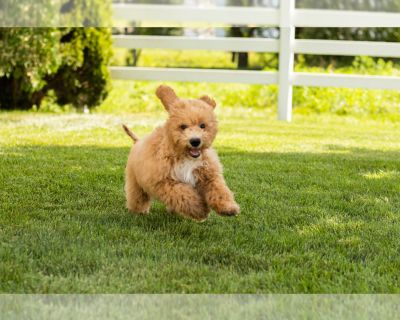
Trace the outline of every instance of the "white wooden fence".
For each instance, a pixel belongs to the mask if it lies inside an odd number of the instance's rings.
[[[307,86],[379,89],[400,89],[400,77],[384,76],[373,76],[309,73],[298,73],[293,71],[294,54],[337,55],[358,55],[388,57],[400,57],[400,43],[351,41],[309,40],[295,40],[295,27],[400,27],[400,13],[394,13],[301,9],[295,9],[295,0],[281,0],[280,9],[274,9],[255,7],[192,7],[173,5],[113,4],[114,18],[118,20],[187,23],[197,22],[219,24],[276,26],[280,28],[280,40],[252,38],[197,38],[162,36],[132,36],[118,35],[113,37],[114,46],[131,49],[150,48],[192,50],[221,50],[237,52],[272,52],[279,53],[279,72],[202,69],[130,67],[111,67],[112,76],[116,79],[156,80],[163,81],[228,82],[258,84],[279,84],[278,116],[280,120],[292,121],[292,86]]]

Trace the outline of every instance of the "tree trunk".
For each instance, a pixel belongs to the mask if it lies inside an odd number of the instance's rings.
[[[248,52],[239,52],[238,55],[238,65],[237,63],[238,69],[247,69],[249,64],[249,57]]]

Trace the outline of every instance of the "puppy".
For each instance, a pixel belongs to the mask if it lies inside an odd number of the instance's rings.
[[[140,139],[124,125],[123,128],[135,143],[130,152],[125,172],[125,188],[127,208],[133,213],[148,214],[150,207],[151,199],[155,198],[164,203],[169,211],[197,221],[203,221],[208,217],[211,207],[218,215],[231,216],[238,214],[240,209],[224,180],[222,173],[222,167],[212,145],[217,133],[217,122],[214,110],[216,103],[211,97],[204,96],[199,99],[179,99],[171,87],[160,85],[156,91],[156,95],[161,101],[170,116],[164,125],[155,129],[151,134]]]

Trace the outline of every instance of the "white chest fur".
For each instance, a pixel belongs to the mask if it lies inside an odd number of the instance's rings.
[[[172,174],[173,178],[183,183],[186,183],[191,185],[194,187],[196,184],[196,178],[194,174],[193,173],[194,170],[202,165],[202,161],[198,159],[186,159],[184,160],[179,162],[175,164],[172,170]]]

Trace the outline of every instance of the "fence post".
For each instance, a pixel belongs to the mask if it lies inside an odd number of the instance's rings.
[[[278,119],[290,122],[292,118],[292,95],[293,97],[292,77],[294,65],[294,56],[293,49],[295,38],[295,28],[293,24],[293,17],[295,9],[295,0],[280,0],[280,41],[279,64],[279,86],[278,109]]]

